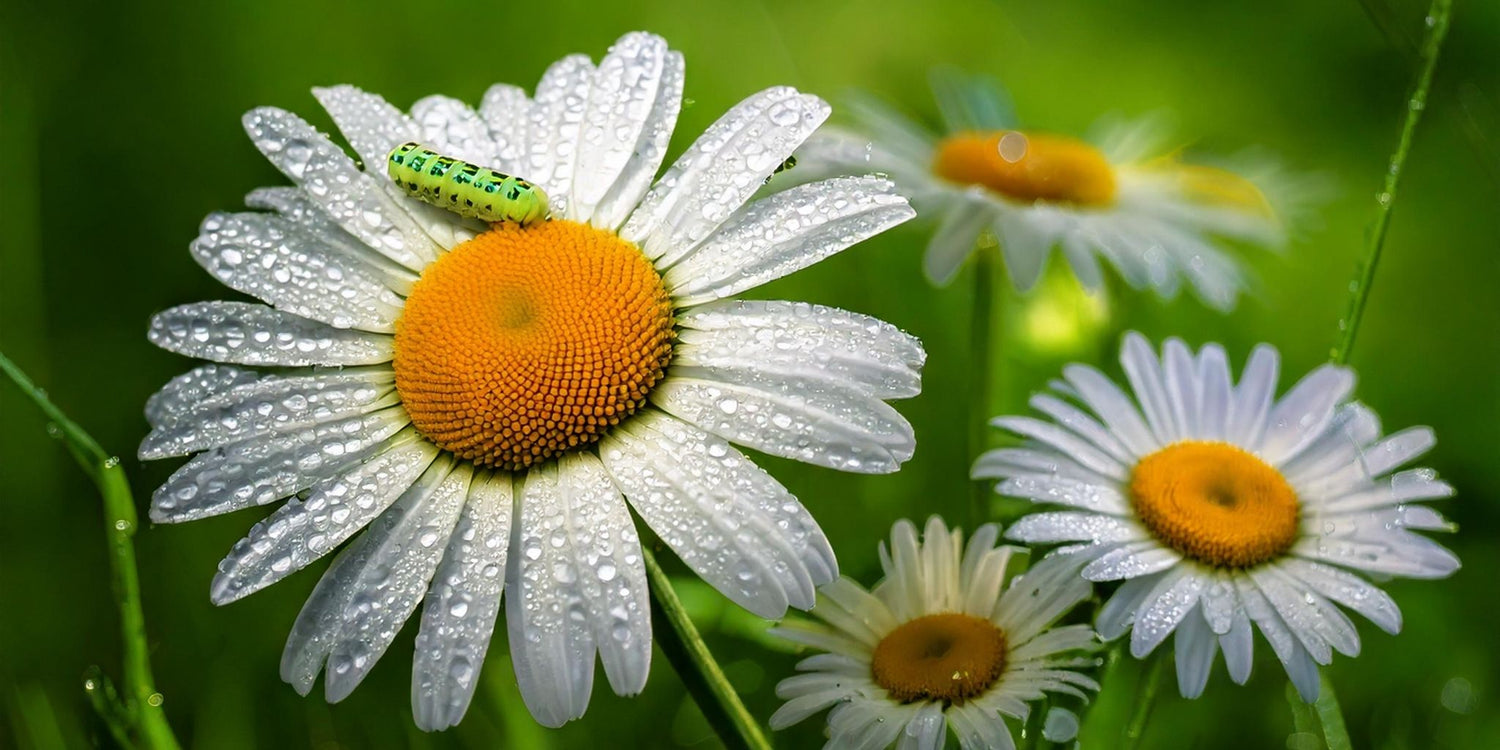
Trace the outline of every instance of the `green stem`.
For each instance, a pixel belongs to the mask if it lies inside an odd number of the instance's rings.
[[[97,486],[103,498],[105,533],[113,596],[120,615],[124,678],[121,696],[97,669],[88,676],[85,685],[96,707],[113,704],[101,714],[117,735],[122,728],[113,724],[124,722],[124,733],[135,741],[131,745],[149,748],[175,749],[179,746],[162,710],[163,696],[154,688],[136,563],[132,539],[137,527],[135,503],[119,460],[104,451],[94,439],[56,407],[8,357],[0,353],[0,368],[38,407],[53,424],[48,428],[61,439],[84,471]]]
[[[673,589],[669,578],[657,562],[647,543],[641,547],[652,596],[653,630],[658,644],[677,672],[697,704],[726,747],[736,750],[770,750],[770,745],[759,725],[747,710],[700,635]]]
[[[1377,197],[1377,213],[1360,275],[1351,288],[1351,297],[1348,310],[1341,322],[1342,333],[1339,344],[1330,353],[1335,364],[1348,364],[1364,312],[1377,267],[1380,260],[1398,184],[1411,146],[1416,128],[1424,111],[1441,47],[1449,26],[1451,0],[1433,0],[1427,16],[1427,33],[1422,45],[1420,72],[1412,94],[1407,101],[1407,108],[1397,147],[1391,157],[1382,192]]]
[[[996,261],[995,248],[981,245],[974,253],[974,282],[970,326],[971,376],[968,402],[970,410],[969,460],[973,461],[988,447],[993,371],[993,355]],[[979,479],[971,481],[970,522],[975,529],[989,519],[988,506],[992,492],[988,480]]]
[[[1351,750],[1352,745],[1349,737],[1333,683],[1325,670],[1320,673],[1320,695],[1314,706],[1328,750]]]
[[[1138,746],[1155,703],[1164,675],[1171,660],[1163,650],[1159,649],[1150,656],[1142,667],[1134,712],[1126,726],[1120,747],[1124,750],[1132,750]]]

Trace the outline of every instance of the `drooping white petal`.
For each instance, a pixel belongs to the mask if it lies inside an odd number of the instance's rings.
[[[1253,630],[1246,610],[1241,606],[1234,610],[1232,623],[1227,632],[1219,636],[1219,644],[1224,653],[1226,668],[1231,679],[1237,684],[1243,685],[1248,680],[1253,664]]]
[[[613,45],[594,72],[587,105],[583,115],[568,209],[570,218],[587,222],[619,181],[631,182],[622,192],[640,199],[660,164],[680,103],[680,90],[663,100],[663,86],[670,88],[675,75],[669,68],[669,58],[681,58],[670,53],[664,39],[642,31],[625,34]],[[654,112],[659,103],[670,112]],[[616,225],[606,224],[602,227],[613,230]]]
[[[441,455],[412,480],[382,517],[337,556],[320,580],[300,612],[289,634],[280,663],[280,676],[302,695],[308,694],[348,622],[367,621],[377,610],[384,610],[385,602],[370,595],[373,585],[383,574],[396,572],[393,566],[408,566],[401,543],[434,507],[434,496],[453,470],[453,460]],[[347,660],[328,673],[330,682],[335,671],[349,672],[356,669],[362,677],[374,663],[367,658],[358,666]],[[403,577],[411,572],[410,567],[402,567]]]
[[[618,694],[634,694],[644,687],[650,660],[651,634],[644,566],[639,541],[624,502],[597,458],[588,453],[573,453],[553,465],[531,470],[520,501],[520,519],[508,585],[512,587],[507,610],[515,670],[527,706],[540,723],[553,727],[584,714],[591,689],[594,654],[597,649],[612,687]]]
[[[1358,636],[1353,625],[1340,610],[1301,582],[1289,576],[1274,566],[1266,566],[1248,572],[1283,620],[1319,663],[1327,663],[1331,658],[1330,648],[1349,656],[1357,656],[1360,649]]]
[[[662,279],[680,306],[687,307],[734,295],[811,265],[915,216],[906,199],[896,193],[892,182],[878,177],[841,177],[794,187],[747,205],[725,221],[685,257],[671,250],[657,260],[659,266],[671,265]]]
[[[1218,650],[1218,638],[1209,627],[1206,621],[1195,613],[1190,613],[1177,629],[1174,640],[1176,669],[1180,694],[1185,698],[1194,699],[1201,695],[1205,687]]]
[[[942,703],[937,702],[926,702],[906,724],[902,730],[897,742],[897,750],[941,750],[946,736],[946,725]]]
[[[1138,577],[1126,580],[1104,604],[1096,619],[1096,630],[1103,639],[1112,640],[1121,636],[1131,627],[1156,584],[1165,574]]]
[[[568,216],[574,167],[578,153],[578,139],[593,80],[594,66],[586,55],[570,55],[551,64],[537,85],[527,124],[526,152],[520,175],[546,190],[553,215]]]
[[[403,301],[378,278],[352,258],[316,244],[285,220],[275,216],[250,213],[235,214],[213,213],[205,219],[191,248],[195,260],[226,286],[256,296],[278,309],[340,328],[356,328],[367,331],[387,333],[394,331],[394,322],[401,314]]]
[[[775,455],[837,469],[861,473],[890,473],[914,453],[915,441],[910,424],[888,404],[857,389],[805,378],[774,377],[736,371],[673,367],[673,373],[650,394],[652,402],[669,413],[731,441]]]
[[[985,711],[975,704],[954,707],[947,712],[947,718],[955,733],[963,750],[1015,750],[1015,743],[1010,731],[1003,720],[992,713]]]
[[[415,648],[412,681],[412,707],[417,726],[426,731],[439,731],[457,724],[465,713],[477,687],[479,674],[491,640],[504,585],[513,503],[511,474],[476,475],[427,596]]]
[[[1163,547],[1153,540],[1144,540],[1137,542],[1132,542],[1102,555],[1083,569],[1082,576],[1089,581],[1100,582],[1133,578],[1161,571],[1178,564],[1182,559],[1180,554],[1168,548]]]
[[[938,226],[928,244],[923,257],[923,267],[929,281],[938,286],[945,286],[951,282],[976,246],[980,235],[994,218],[996,209],[989,201],[963,194],[950,202]]]
[[[773,619],[781,617],[789,604],[806,610],[814,604],[814,586],[833,580],[838,573],[832,550],[810,515],[780,484],[723,441],[659,413],[645,411],[602,440],[599,451],[606,467],[637,512],[689,567],[732,600],[759,615]]]
[[[437,258],[434,242],[392,197],[379,176],[360,171],[344,152],[302,119],[286,111],[262,107],[247,113],[243,119],[244,127],[259,150],[279,169],[297,184],[342,228],[371,248],[409,269],[418,271]]]
[[[772,87],[745,99],[708,128],[650,190],[621,230],[621,237],[638,245],[649,258],[656,259],[670,253],[680,257],[705,239],[747,201],[777,166],[827,118],[831,108],[819,98],[801,93],[789,87]]]
[[[422,499],[409,506],[399,505],[377,518],[371,531],[385,537],[351,585],[354,594],[343,613],[342,622],[329,652],[325,691],[329,702],[336,702],[348,696],[380,658],[425,595],[468,492],[473,468],[461,462]]]
[[[1008,635],[1016,646],[1022,645],[1092,593],[1092,587],[1078,575],[1079,562],[1067,555],[1051,555],[1038,562],[1018,578],[1012,581],[1000,599],[993,613],[993,619]]]
[[[389,361],[394,356],[390,336],[337,328],[258,304],[223,301],[210,301],[179,306],[153,315],[147,339],[161,348],[188,356],[236,364],[286,366],[324,365],[335,366],[373,364]]]
[[[370,370],[287,377],[270,375],[240,385],[195,403],[170,424],[156,427],[142,442],[138,455],[146,460],[188,454],[257,438],[273,433],[307,429],[319,424],[361,415],[396,404],[393,375],[387,370]]]
[[[1054,212],[1041,206],[1016,210],[1005,210],[997,213],[993,227],[1013,283],[1018,290],[1025,292],[1033,288],[1040,277],[1052,248],[1065,228],[1064,224]]]
[[[1284,570],[1318,593],[1362,615],[1387,632],[1394,635],[1401,630],[1402,616],[1399,608],[1392,598],[1382,590],[1357,575],[1324,564],[1297,558],[1289,558],[1278,563]]]
[[[154,493],[149,516],[157,523],[175,523],[203,518],[278,500],[335,475],[379,448],[380,444],[406,426],[410,421],[403,409],[393,408],[267,435],[204,452],[182,466]]]
[[[436,458],[439,449],[412,433],[398,437],[366,461],[339,476],[327,479],[314,486],[306,499],[295,498],[255,525],[221,563],[211,585],[210,598],[217,604],[225,604],[260,590],[325,555],[366,525],[396,500]]]
[[[812,377],[861,385],[876,398],[905,398],[920,392],[920,370],[926,356],[919,341],[891,325],[868,316],[806,303],[749,301],[734,300],[700,306],[679,316],[677,323],[681,331],[673,362],[674,366],[699,366],[713,368],[744,368],[775,375]]]
[[[1293,457],[1308,443],[1320,435],[1334,416],[1335,410],[1353,389],[1355,379],[1351,370],[1333,365],[1323,365],[1307,375],[1276,403],[1269,416],[1265,435],[1258,449],[1262,458],[1275,466]]]

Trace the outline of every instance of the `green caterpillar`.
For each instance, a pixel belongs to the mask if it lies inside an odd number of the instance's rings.
[[[442,155],[415,142],[408,142],[394,148],[388,156],[388,175],[407,193],[425,202],[465,216],[492,223],[513,222],[524,227],[548,219],[550,211],[547,197],[541,189],[521,178],[508,175],[478,165]]]

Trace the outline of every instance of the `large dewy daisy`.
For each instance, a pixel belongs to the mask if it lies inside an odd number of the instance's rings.
[[[1276,399],[1279,357],[1267,344],[1255,348],[1238,383],[1232,383],[1225,351],[1207,344],[1195,355],[1180,340],[1169,339],[1160,358],[1138,333],[1125,337],[1121,359],[1134,399],[1091,366],[1072,364],[1050,394],[1034,395],[1031,405],[1052,420],[1002,416],[995,425],[1028,439],[1024,446],[994,450],[977,459],[974,476],[1003,478],[998,493],[1065,507],[1032,515],[1011,526],[1007,536],[1031,544],[1067,544],[1051,557],[1072,561],[1090,582],[1123,581],[1104,606],[1096,623],[1101,636],[1114,639],[1131,630],[1131,654],[1143,658],[1174,632],[1179,689],[1188,698],[1201,694],[1220,648],[1232,680],[1245,683],[1252,665],[1252,627],[1261,631],[1304,699],[1315,699],[1319,685],[1317,665],[1330,663],[1333,651],[1357,656],[1361,641],[1340,606],[1363,615],[1389,633],[1399,632],[1402,617],[1394,601],[1360,574],[1430,578],[1448,576],[1460,566],[1454,554],[1416,531],[1452,529],[1440,514],[1418,501],[1449,497],[1454,490],[1425,468],[1396,471],[1434,445],[1432,430],[1417,426],[1383,437],[1378,417],[1361,403],[1348,401],[1356,380],[1347,368],[1324,364]]]
[[[923,215],[940,220],[926,251],[925,270],[934,284],[949,282],[986,232],[997,240],[1014,284],[1022,290],[1030,289],[1041,275],[1052,248],[1059,247],[1082,285],[1093,290],[1104,283],[1099,258],[1109,261],[1133,288],[1150,288],[1166,298],[1176,296],[1184,275],[1197,296],[1216,309],[1232,309],[1243,281],[1240,270],[1222,247],[1224,239],[1271,246],[1284,242],[1284,230],[1265,193],[1253,183],[1225,170],[1185,163],[1158,148],[1159,136],[1149,122],[1110,126],[1094,144],[1068,136],[1019,128],[997,85],[985,78],[939,74],[933,77],[947,132],[939,136],[875,99],[860,98],[850,103],[858,119],[855,129],[826,128],[797,154],[806,173],[852,169],[888,172]]]
[[[212,601],[226,604],[285,578],[368,527],[329,567],[291,630],[281,675],[305,695],[326,663],[326,696],[339,701],[359,684],[424,598],[413,671],[413,709],[419,726],[436,730],[458,722],[470,701],[504,590],[512,655],[524,700],[539,722],[556,726],[585,713],[597,654],[616,693],[638,693],[647,677],[652,639],[643,562],[629,507],[695,571],[731,599],[765,618],[814,605],[815,586],[837,577],[836,561],[821,531],[798,500],[730,444],[847,471],[888,473],[913,454],[912,428],[885,400],[916,395],[924,353],[916,340],[887,324],[853,313],[802,303],[726,299],[818,261],[913,215],[884,179],[842,176],[747,202],[768,176],[829,114],[823,100],[780,86],[750,96],[710,127],[653,186],[680,108],[683,60],[658,37],[638,32],[621,37],[597,67],[582,55],[554,63],[529,99],[519,87],[496,85],[477,111],[444,96],[424,98],[407,115],[374,95],[346,86],[315,91],[366,168],[296,116],[273,107],[254,110],[243,121],[256,146],[297,185],[258,189],[246,201],[265,213],[211,214],[191,248],[195,259],[226,285],[269,303],[209,302],[179,306],[152,319],[150,340],[175,352],[215,360],[170,382],[148,402],[143,459],[199,453],[154,494],[150,517],[159,522],[186,521],[290,498],[230,551],[212,585]],[[531,181],[551,197],[552,221],[488,227],[410,198],[382,174],[388,150],[409,140]]]
[[[1005,717],[1024,722],[1033,703],[1051,692],[1086,700],[1085,690],[1098,690],[1097,682],[1079,670],[1098,664],[1089,654],[1098,640],[1088,625],[1051,626],[1091,592],[1091,586],[1076,575],[1076,567],[1065,561],[1047,559],[1006,584],[1007,568],[1015,548],[994,546],[1000,530],[993,524],[982,525],[965,546],[960,529],[949,530],[939,517],[930,518],[919,543],[915,525],[903,519],[893,527],[890,547],[879,547],[884,579],[870,592],[846,577],[822,587],[814,613],[823,623],[787,621],[775,631],[784,638],[827,652],[804,659],[797,667],[805,673],[781,681],[776,694],[787,701],[771,718],[773,729],[790,726],[830,706],[828,748],[882,748],[899,741],[900,748],[939,750],[944,744],[949,726],[965,749],[1015,747]]]

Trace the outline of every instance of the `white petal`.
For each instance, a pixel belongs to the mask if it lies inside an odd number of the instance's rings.
[[[551,727],[582,715],[587,705],[592,679],[594,652],[597,647],[612,688],[620,695],[636,694],[644,687],[650,662],[651,632],[644,566],[636,533],[621,495],[592,453],[574,453],[560,460],[555,468],[534,469],[529,475],[522,499],[516,563],[511,574],[512,595],[508,606],[513,656],[525,701],[537,720]]]
[[[1120,358],[1124,370],[1141,405],[1147,421],[1159,444],[1169,444],[1183,438],[1181,427],[1177,423],[1167,390],[1159,359],[1149,343],[1141,334],[1132,331],[1126,334]]]
[[[400,144],[419,139],[420,134],[416,124],[402,112],[378,95],[369,93],[350,85],[313,88],[314,95],[332,118],[342,134],[363,162],[367,173],[382,174],[389,152]]]
[[[708,128],[663,176],[642,201],[621,230],[621,236],[639,246],[653,260],[671,252],[679,256],[703,241],[759,188],[763,182],[827,117],[831,108],[816,96],[801,94],[789,87],[773,87],[745,99]]]
[[[337,474],[374,451],[411,421],[402,409],[393,408],[281,433],[274,433],[204,452],[182,466],[153,494],[149,517],[157,523],[174,523],[198,519],[275,501]]]
[[[1174,337],[1166,340],[1164,344],[1163,371],[1174,418],[1185,437],[1198,437],[1201,433],[1199,422],[1202,405],[1202,387],[1197,374],[1197,365],[1192,354],[1182,340]]]
[[[224,365],[206,364],[175,377],[147,399],[144,412],[148,422],[152,427],[169,427],[178,425],[184,416],[192,414],[201,401],[221,395],[239,386],[253,383],[263,376],[257,371]]]
[[[1348,656],[1359,656],[1360,642],[1353,624],[1342,611],[1303,582],[1288,574],[1277,566],[1268,566],[1251,572],[1252,577],[1278,610],[1282,618],[1305,643],[1311,637],[1325,642],[1335,650]]]
[[[1152,539],[1131,543],[1105,554],[1084,568],[1082,574],[1085,579],[1096,582],[1101,582],[1148,575],[1169,568],[1182,560],[1181,554],[1161,546]]]
[[[773,713],[768,722],[773,731],[783,729],[802,721],[812,715],[821,711],[838,702],[849,699],[855,693],[849,687],[831,687],[818,692],[800,695],[790,699]]]
[[[1096,630],[1103,639],[1112,640],[1121,636],[1131,627],[1157,582],[1163,578],[1163,575],[1145,576],[1126,580],[1104,604],[1096,619]]]
[[[1163,443],[1152,435],[1135,404],[1124,392],[1102,373],[1091,366],[1074,364],[1064,368],[1064,375],[1068,383],[1076,388],[1080,397],[1104,422],[1125,447],[1137,457],[1144,456],[1158,449]]]
[[[1194,699],[1202,695],[1218,651],[1218,639],[1203,618],[1191,614],[1183,620],[1174,640],[1176,669],[1180,694],[1185,698]]]
[[[1025,292],[1032,289],[1041,275],[1052,247],[1056,244],[1061,228],[1045,208],[1037,207],[1023,207],[999,212],[994,223],[994,230],[1013,283],[1018,290]]]
[[[999,716],[981,709],[975,704],[953,707],[947,713],[947,718],[959,741],[962,750],[1015,750],[1015,742],[1004,720]]]
[[[1078,575],[1079,562],[1068,555],[1054,554],[1043,559],[1010,583],[994,610],[994,621],[1011,636],[1014,646],[1023,645],[1081,601],[1092,594],[1092,586]]]
[[[1289,558],[1279,563],[1283,569],[1320,594],[1366,617],[1388,633],[1395,634],[1401,630],[1402,616],[1398,606],[1388,594],[1359,576],[1327,565],[1296,558]]]
[[[1033,408],[1053,418],[1057,423],[1090,442],[1094,446],[1104,451],[1117,462],[1127,465],[1134,465],[1134,457],[1108,429],[1082,410],[1049,394],[1040,393],[1033,396],[1029,402]]]
[[[1228,631],[1219,637],[1220,646],[1224,653],[1226,667],[1232,681],[1243,686],[1248,679],[1253,665],[1253,630],[1245,609],[1238,606],[1234,611],[1232,623]]]
[[[671,414],[729,440],[774,455],[841,470],[862,473],[891,473],[912,455],[916,444],[910,424],[889,405],[860,391],[804,378],[748,377],[749,373],[676,368],[651,394],[651,401]]]
[[[1279,354],[1275,348],[1261,343],[1254,349],[1233,395],[1230,421],[1226,437],[1230,443],[1248,448],[1260,445],[1274,400],[1279,370]]]
[[[138,454],[144,460],[186,454],[258,438],[272,433],[306,429],[318,424],[362,415],[397,403],[392,374],[387,369],[286,377],[269,375],[201,400],[180,412],[172,424],[157,426],[143,441]]]
[[[681,105],[684,77],[684,63],[681,53],[671,51],[666,55],[655,101],[648,114],[638,143],[623,171],[595,210],[590,220],[592,225],[616,232],[641,202],[656,175],[665,156]]]
[[[454,461],[444,456],[430,463],[391,506],[390,510],[338,555],[321,578],[301,610],[289,634],[280,663],[280,676],[302,695],[308,695],[347,622],[367,619],[378,609],[383,609],[384,603],[368,595],[373,582],[371,573],[395,572],[393,566],[406,566],[403,538],[411,533],[414,523],[433,508],[433,496],[452,471]],[[338,666],[345,675],[356,668],[361,678],[374,664],[368,656],[358,665],[346,660]],[[333,679],[334,670],[330,670],[329,681]],[[403,567],[403,576],[411,571]],[[386,571],[371,570],[382,566]],[[399,631],[399,621],[393,627]]]
[[[1293,547],[1292,552],[1298,556],[1371,573],[1419,578],[1441,578],[1450,575],[1462,565],[1454,554],[1431,540],[1416,534],[1403,533],[1385,535],[1367,540],[1340,538],[1305,537]]]
[[[319,205],[315,203],[309,192],[298,187],[278,186],[254,189],[245,196],[246,207],[275,211],[298,228],[314,242],[357,259],[378,275],[385,285],[403,296],[408,295],[412,286],[418,277],[415,271],[395,261],[345,230]]]
[[[920,370],[926,356],[919,341],[891,325],[865,315],[804,303],[748,301],[728,301],[695,308],[679,316],[677,323],[682,330],[674,354],[674,365],[747,368],[770,374],[819,377],[831,381],[859,384],[877,399],[913,397],[920,391]]]
[[[593,80],[594,66],[586,55],[570,55],[555,62],[546,71],[537,86],[528,121],[527,150],[520,175],[545,188],[554,216],[571,216],[568,205],[571,192],[574,167],[578,152],[578,138]]]
[[[897,744],[898,750],[941,750],[946,736],[946,725],[942,703],[928,702],[922,706],[915,717],[908,721],[902,731]]]
[[[1062,511],[1031,514],[1014,523],[1006,532],[1007,538],[1033,545],[1078,541],[1102,543],[1134,541],[1146,538],[1144,531],[1136,524],[1125,519],[1084,512]]]
[[[373,273],[348,256],[316,244],[283,219],[263,214],[235,214],[212,213],[203,221],[198,238],[190,245],[194,258],[219,281],[232,288],[260,298],[280,310],[338,327],[390,333],[402,311],[404,302]]]
[[[1433,431],[1427,427],[1412,427],[1392,434],[1366,450],[1363,457],[1365,471],[1371,476],[1380,476],[1424,454],[1434,446],[1436,441]]]
[[[1024,478],[1041,483],[1056,481],[1074,485],[1097,485],[1101,487],[1111,487],[1118,483],[1083,467],[1071,458],[1055,450],[1041,446],[995,449],[981,454],[971,469],[971,478],[1004,477]]]
[[[816,263],[916,215],[890,181],[875,177],[841,177],[794,187],[749,204],[728,218],[685,258],[671,251],[657,260],[659,267],[671,266],[662,279],[680,306],[687,307],[740,293]]]
[[[1333,365],[1323,365],[1300,380],[1275,406],[1269,415],[1266,433],[1260,446],[1260,456],[1273,465],[1278,465],[1293,457],[1311,441],[1320,435],[1334,417],[1335,410],[1353,389],[1355,379],[1351,370]]]
[[[1013,416],[992,419],[990,425],[1031,439],[1053,448],[1101,476],[1124,482],[1128,477],[1127,468],[1090,442],[1073,432],[1043,421],[1028,417]]]
[[[995,209],[991,203],[964,195],[952,200],[927,246],[923,259],[923,267],[929,281],[938,286],[945,286],[951,282],[976,246],[979,236],[995,216]]]
[[[1113,487],[1096,481],[1082,481],[1042,476],[1022,476],[1007,479],[996,486],[996,492],[1004,496],[1030,499],[1042,503],[1057,504],[1117,516],[1124,516],[1131,512],[1122,493]],[[976,463],[976,472],[981,471],[981,466]]]
[[[419,141],[446,155],[502,171],[499,150],[485,121],[464,102],[446,96],[434,95],[419,100],[412,106],[411,116],[420,132]]]
[[[372,364],[390,361],[393,355],[392,339],[388,336],[332,327],[262,305],[238,302],[212,301],[178,306],[153,316],[147,339],[161,348],[188,356],[238,364],[284,366],[327,365],[334,366]]]
[[[455,469],[423,499],[409,506],[399,505],[375,520],[371,532],[381,534],[383,541],[351,585],[354,594],[343,614],[342,623],[329,655],[325,691],[329,702],[337,702],[351,693],[386,650],[427,591],[447,541],[452,532],[468,490],[472,469],[465,463]]]
[[[259,150],[281,171],[305,190],[307,195],[342,228],[374,250],[409,269],[419,271],[438,256],[432,240],[387,191],[383,177],[360,171],[346,154],[303,120],[292,114],[275,108],[257,108],[243,117],[244,127]]]
[[[497,84],[490,87],[484,95],[479,110],[479,115],[487,125],[496,150],[495,168],[508,174],[524,176],[526,164],[525,157],[528,152],[528,126],[532,105],[524,90],[516,86],[505,84]]]
[[[475,478],[456,527],[449,540],[424,605],[422,623],[416,639],[412,683],[413,716],[418,727],[426,731],[438,731],[458,724],[471,702],[498,613],[504,581],[513,505],[511,474],[501,473]]]
[[[1198,365],[1198,378],[1202,387],[1202,398],[1199,419],[1199,434],[1203,440],[1222,441],[1227,439],[1233,404],[1232,389],[1227,357],[1222,347],[1217,344],[1207,344],[1200,351]]]
[[[602,441],[599,452],[607,468],[643,520],[667,543],[690,568],[736,603],[768,619],[780,618],[789,604],[806,610],[814,604],[814,587],[837,576],[833,555],[816,523],[785,489],[728,444],[665,416],[650,413],[638,415]]]
[[[1205,621],[1213,632],[1220,635],[1227,633],[1232,625],[1235,613],[1242,608],[1232,583],[1224,574],[1216,574],[1203,590],[1201,600],[1202,610]]]
[[[1206,583],[1203,576],[1185,567],[1180,567],[1168,572],[1146,596],[1146,604],[1137,616],[1132,627],[1131,654],[1137,658],[1143,658],[1158,646],[1196,606],[1202,591]]]
[[[668,68],[669,53],[665,40],[646,32],[632,32],[621,37],[610,49],[593,74],[593,81],[582,123],[572,181],[572,197],[568,204],[570,218],[589,222],[597,207],[621,180],[632,183],[624,192],[633,194],[632,205],[639,200],[658,168],[680,104],[680,92],[662,102],[662,86],[669,86],[673,75]],[[670,113],[653,111],[660,102]],[[613,230],[616,224],[595,225]]]
[[[313,487],[305,500],[296,497],[254,526],[231,550],[211,583],[211,599],[217,604],[225,604],[260,590],[323,556],[358,531],[395,501],[433,461],[439,451],[430,443],[413,435],[405,439],[399,435],[391,445],[341,476],[328,479]]]

